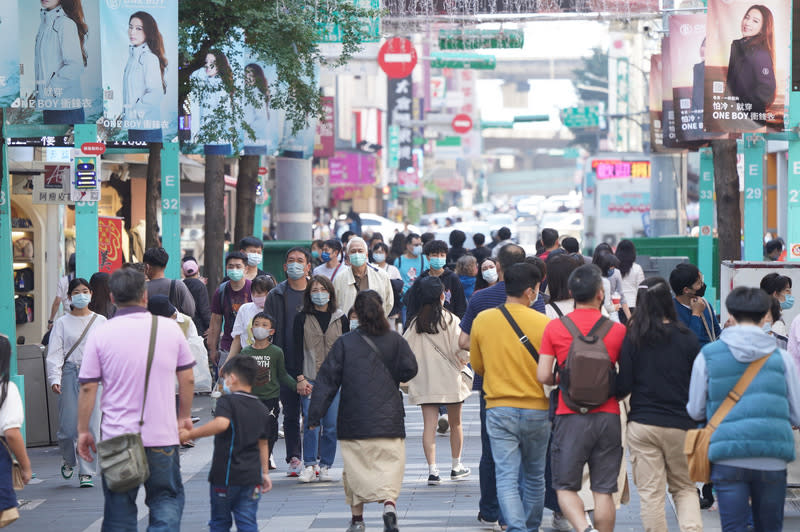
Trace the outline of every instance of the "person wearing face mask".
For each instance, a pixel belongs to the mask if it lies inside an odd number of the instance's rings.
[[[341,261],[342,246],[341,242],[335,239],[326,240],[322,247],[321,259],[322,263],[313,270],[314,275],[323,275],[327,277],[333,281],[339,272],[343,265]]]
[[[205,282],[200,279],[198,262],[191,256],[187,256],[182,259],[183,282],[189,290],[192,295],[195,302],[195,316],[192,318],[200,336],[205,337],[210,324],[211,314],[208,291]]]
[[[783,312],[794,307],[794,298],[792,294],[792,280],[790,277],[773,272],[765,276],[760,283],[760,288],[776,300],[778,304],[777,315],[772,316],[772,325],[770,331],[775,335],[780,336],[779,341],[782,340],[785,344],[780,347],[785,347],[786,340],[789,334],[788,329],[782,317]]]
[[[321,260],[322,250],[325,241],[317,239],[318,240],[313,240],[310,247],[311,251],[312,260],[311,262],[313,267],[316,268],[324,262]]]
[[[167,295],[171,303],[182,313],[193,318],[195,314],[196,305],[193,296],[185,284],[174,279],[165,278],[165,270],[170,256],[163,247],[154,247],[146,250],[143,257],[147,279],[147,290],[149,298],[158,295]]]
[[[292,377],[302,374],[302,369],[296,363],[300,356],[295,351],[295,336],[294,324],[295,316],[302,310],[304,294],[308,284],[311,256],[307,248],[293,247],[286,253],[284,267],[287,279],[279,284],[268,294],[264,311],[273,318],[274,331],[273,344],[283,350],[286,362],[287,370]],[[284,409],[284,429],[286,449],[286,462],[289,466],[287,477],[298,477],[303,468],[300,426],[301,404],[301,396],[291,386],[282,386],[280,390],[280,401]]]
[[[618,271],[620,262],[618,258],[610,252],[604,251],[596,251],[593,257],[593,264],[596,264],[601,270],[603,277],[603,281],[605,298],[603,307],[613,321],[620,322],[620,315],[625,316],[626,320],[630,317],[630,310],[625,297],[621,276]],[[619,298],[619,303],[614,303],[612,299],[612,294],[618,294]]]
[[[250,329],[250,324],[254,316],[258,313],[263,311],[268,294],[277,285],[271,275],[267,274],[255,278],[251,283],[251,297],[252,301],[241,306],[237,313],[233,328],[231,332],[233,339],[229,356],[232,357],[239,353],[243,348],[253,344],[253,339],[252,332]]]
[[[300,356],[295,365],[303,371],[296,377],[299,382],[307,381],[313,388],[319,369],[330,351],[335,341],[343,334],[350,331],[349,321],[342,310],[337,307],[335,288],[329,279],[322,275],[316,275],[311,278],[305,293],[302,312],[297,314],[294,321],[295,339],[294,352]],[[321,420],[320,426],[312,430],[304,423],[303,446],[304,469],[297,480],[307,484],[318,477],[319,481],[334,481],[330,470],[334,461],[337,443],[336,428],[339,400],[338,393]],[[301,397],[304,420],[307,420],[311,396],[307,395]]]
[[[58,439],[62,457],[61,474],[63,479],[71,479],[78,464],[80,487],[93,487],[93,477],[96,473],[96,463],[88,462],[77,455],[78,425],[78,374],[82,359],[87,336],[89,332],[107,321],[105,317],[91,312],[88,307],[91,297],[90,283],[81,277],[70,280],[67,292],[71,306],[71,311],[56,320],[51,331],[46,360],[48,382],[52,391],[58,395],[59,422]],[[98,394],[94,410],[95,414],[90,421],[90,429],[96,439],[99,435],[100,413],[99,402],[101,394]]]
[[[222,282],[215,292],[211,300],[211,320],[209,328],[207,341],[210,361],[220,367],[224,364],[233,343],[232,333],[237,313],[244,304],[252,301],[251,294],[251,281],[246,279],[244,275],[248,256],[240,252],[235,251],[227,254],[225,262],[228,281]]]
[[[405,251],[403,255],[397,258],[394,264],[398,269],[404,282],[403,295],[408,291],[413,283],[423,272],[429,268],[428,258],[423,255],[423,249],[421,237],[415,233],[410,233],[406,238]]]
[[[258,312],[250,324],[254,340],[253,344],[244,348],[238,356],[254,358],[259,368],[252,389],[252,394],[262,401],[270,412],[269,443],[270,456],[278,437],[278,425],[277,420],[280,412],[279,399],[281,392],[281,385],[295,390],[298,395],[308,395],[311,391],[311,387],[307,381],[294,379],[287,371],[283,350],[270,341],[275,332],[275,319],[265,312]],[[223,387],[226,394],[231,392]]]
[[[444,307],[460,318],[464,316],[467,305],[463,287],[457,274],[445,266],[448,246],[446,242],[439,240],[432,240],[424,245],[424,253],[427,257],[431,268],[426,271],[415,281],[410,290],[406,293],[405,302],[407,308],[406,317],[406,326],[418,312],[421,306],[417,285],[420,280],[430,276],[438,277],[444,286],[445,300]]]
[[[367,290],[374,290],[381,296],[386,317],[390,315],[394,305],[394,295],[388,275],[381,269],[367,262],[367,244],[361,237],[350,237],[347,246],[347,254],[350,264],[342,269],[333,281],[339,308],[343,310],[351,308],[358,293]]]
[[[260,268],[263,258],[263,242],[255,236],[249,236],[242,239],[238,244],[239,251],[246,255],[247,259],[244,275],[245,279],[252,280],[259,276],[267,274]]]
[[[475,285],[475,292],[495,285],[499,280],[499,273],[498,275],[496,260],[489,257],[480,262],[479,269],[480,274],[477,278]]]
[[[470,339],[470,361],[476,373],[482,375],[486,406],[485,425],[494,458],[497,496],[502,514],[509,530],[538,530],[542,523],[544,504],[546,451],[550,433],[550,423],[548,415],[549,400],[541,383],[537,380],[538,354],[534,357],[529,347],[537,351],[541,349],[543,334],[550,319],[530,307],[538,300],[541,274],[534,264],[520,263],[504,269],[506,300],[500,307],[483,311],[475,319],[471,326]],[[520,341],[520,334],[515,329],[519,329],[529,340],[528,347]]]
[[[716,340],[721,332],[721,328],[716,315],[712,307],[704,298],[706,287],[702,275],[696,266],[688,263],[678,264],[670,274],[669,283],[675,295],[674,299],[678,318],[698,337],[701,347],[710,342]]]
[[[401,315],[402,311],[402,292],[404,284],[402,276],[396,266],[389,263],[388,259],[390,250],[388,246],[382,242],[376,242],[372,249],[373,264],[385,272],[389,278],[392,287],[394,298],[394,306],[390,312],[388,319],[391,326],[396,330],[398,326],[398,319]]]

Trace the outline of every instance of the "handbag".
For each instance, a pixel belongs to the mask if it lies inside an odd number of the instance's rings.
[[[141,436],[141,431],[147,395],[149,380],[154,354],[157,326],[157,316],[152,316],[152,323],[150,337],[143,399],[138,432],[124,434],[102,441],[97,444],[98,461],[108,488],[113,492],[122,493],[138,487],[148,479],[150,474],[147,457]]]
[[[0,441],[6,449],[10,456],[12,465],[11,472],[13,489],[17,491],[24,489],[25,484],[23,478],[22,470],[21,466],[9,447],[5,438],[0,438]]]
[[[92,318],[90,320],[77,340],[69,350],[64,357],[64,364],[68,360],[70,356],[78,346],[79,346],[94,322],[97,318],[97,314],[93,314]]]
[[[684,447],[684,452],[687,456],[690,479],[694,482],[709,483],[711,466],[708,456],[710,441],[714,432],[745,392],[749,385],[770,356],[765,356],[758,360],[751,362],[744,373],[719,407],[704,428],[687,431]]]

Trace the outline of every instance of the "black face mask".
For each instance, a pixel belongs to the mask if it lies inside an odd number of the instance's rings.
[[[694,291],[694,295],[697,297],[704,297],[704,296],[707,286],[704,282],[700,288],[700,289]]]

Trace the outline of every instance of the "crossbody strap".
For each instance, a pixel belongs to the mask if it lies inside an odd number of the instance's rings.
[[[69,350],[66,354],[64,358],[64,363],[68,360],[71,355],[80,344],[96,319],[98,314],[93,314],[93,316],[85,327],[78,339]]]
[[[732,390],[729,393],[721,405],[716,411],[707,425],[713,431],[718,427],[733,407],[740,399],[752,381],[771,355],[767,355],[758,360],[751,362]]]
[[[527,349],[537,364],[539,363],[539,354],[529,338],[524,333],[508,311],[505,304],[498,307],[509,323],[516,334],[519,340]]]
[[[433,341],[428,333],[422,333],[421,336],[428,340],[428,341],[433,348],[450,366],[459,371],[461,371],[461,367],[456,365],[453,360],[446,356]]]
[[[559,307],[555,302],[551,300],[548,303],[554,310],[557,314],[559,318],[563,317],[564,315],[560,308]]]
[[[389,374],[392,379],[395,379],[393,374],[384,360],[382,352],[372,339],[367,336],[359,331],[356,332],[356,333],[371,349],[375,354]]]
[[[143,423],[144,412],[149,384],[149,379],[151,371],[155,348],[158,317],[152,314],[152,321],[149,344],[144,392],[143,400],[139,424],[140,430]]]
[[[709,339],[709,340],[714,341],[716,340],[716,336],[712,327],[710,327],[705,317],[705,308],[704,310],[700,317]]]

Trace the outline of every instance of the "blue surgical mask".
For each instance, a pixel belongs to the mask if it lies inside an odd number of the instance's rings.
[[[422,245],[418,245],[413,247],[412,254],[416,256],[420,256],[422,253],[423,248]]]
[[[227,269],[226,272],[227,275],[230,280],[236,282],[242,280],[244,276],[244,270],[240,269]]]
[[[353,253],[349,255],[350,264],[353,266],[359,267],[365,264],[367,258],[366,254],[362,253]]]
[[[762,327],[762,330],[766,333],[768,334],[771,333],[772,327],[772,323],[770,322],[765,322]]]
[[[287,275],[290,279],[295,280],[299,280],[305,276],[305,265],[301,263],[293,262],[287,264]]]
[[[793,296],[794,295],[788,294],[785,297],[785,301],[780,302],[781,309],[786,310],[790,309],[793,307],[795,300]]]
[[[79,309],[82,309],[87,307],[91,300],[91,294],[80,293],[72,296],[71,298],[72,306]]]
[[[229,386],[228,386],[226,381],[223,381],[223,392],[227,395],[233,394],[232,393],[232,391]]]
[[[321,256],[321,260],[326,263],[331,259],[331,256],[329,252],[322,252]]]
[[[379,264],[384,262],[386,259],[386,255],[383,253],[374,253],[373,256],[374,262]]]
[[[352,331],[356,330],[359,326],[359,320],[357,319],[350,319],[350,330]]]
[[[328,292],[315,292],[310,295],[312,303],[317,306],[322,306],[327,305],[330,300],[330,296]]]
[[[446,263],[446,258],[438,257],[433,257],[428,260],[432,269],[437,270],[443,269]]]
[[[315,250],[312,250],[311,254],[312,256],[312,258],[316,259],[320,258],[320,252]]]

